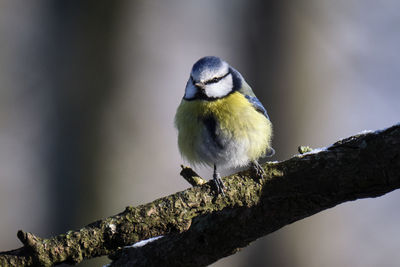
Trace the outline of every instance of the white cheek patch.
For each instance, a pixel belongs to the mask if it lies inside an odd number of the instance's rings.
[[[212,83],[205,86],[205,91],[207,96],[211,98],[219,98],[223,97],[227,95],[232,91],[233,87],[233,81],[232,76],[230,73],[229,75],[222,79],[218,82],[216,83]]]
[[[184,98],[186,99],[190,99],[194,98],[198,90],[193,84],[191,79],[189,79],[186,86]]]

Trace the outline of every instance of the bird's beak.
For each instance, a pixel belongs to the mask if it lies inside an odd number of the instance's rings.
[[[205,84],[200,82],[196,83],[195,82],[195,86],[201,91],[204,91],[205,89]]]

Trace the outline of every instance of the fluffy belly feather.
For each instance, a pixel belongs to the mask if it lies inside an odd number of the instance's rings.
[[[270,121],[262,114],[254,109],[251,103],[239,92],[235,92],[224,98],[212,101],[198,100],[189,101],[183,100],[178,108],[175,120],[175,124],[178,130],[178,145],[182,156],[192,164],[204,164],[209,165],[216,164],[221,167],[234,167],[243,166],[249,163],[249,161],[256,160],[267,152],[270,147],[272,128]],[[209,118],[213,119],[215,124],[210,126]]]

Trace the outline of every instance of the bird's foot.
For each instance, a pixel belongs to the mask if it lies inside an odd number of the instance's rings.
[[[222,194],[224,197],[225,195],[225,191],[226,187],[223,182],[219,173],[214,173],[213,176],[213,181],[216,188],[216,191],[217,195]]]
[[[266,176],[266,174],[264,170],[260,164],[256,161],[252,161],[251,164],[251,168],[255,176],[255,177],[258,181],[262,179]]]

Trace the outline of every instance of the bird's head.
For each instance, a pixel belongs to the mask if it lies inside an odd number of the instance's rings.
[[[242,78],[238,72],[229,66],[229,64],[217,57],[212,56],[208,56],[200,59],[193,65],[189,80],[188,80],[185,91],[184,99],[188,100],[201,99],[211,100],[221,98],[226,96],[235,90],[235,89],[240,87]]]

